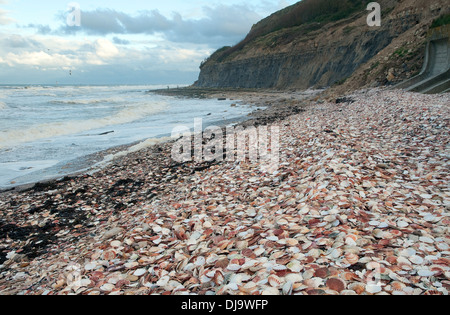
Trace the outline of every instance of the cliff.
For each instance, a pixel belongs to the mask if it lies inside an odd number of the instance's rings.
[[[217,51],[202,64],[199,78],[195,85],[201,87],[267,88],[286,89],[304,89],[312,87],[340,87],[344,89],[395,83],[417,74],[421,69],[427,32],[433,22],[439,17],[449,12],[447,0],[405,0],[401,1],[387,0],[379,0],[382,10],[382,27],[368,27],[367,18],[369,13],[366,9],[368,1],[352,0],[343,1],[323,0],[304,0],[296,4],[273,14],[255,25],[243,41],[232,47],[225,47]]]

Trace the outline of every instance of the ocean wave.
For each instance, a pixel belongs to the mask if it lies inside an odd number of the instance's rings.
[[[6,104],[0,101],[0,110],[6,109]]]
[[[162,102],[148,104],[134,104],[130,106],[127,106],[115,114],[110,116],[101,118],[84,120],[76,120],[58,123],[47,123],[31,127],[27,129],[5,131],[0,133],[0,148],[14,146],[19,143],[32,142],[37,140],[69,135],[74,135],[82,133],[86,131],[103,128],[104,127],[125,124],[133,122],[150,115],[153,115],[162,111],[166,108],[167,103],[163,102]]]
[[[49,102],[49,103],[57,105],[87,105],[105,103],[111,103],[124,102],[123,98],[112,97],[114,98],[98,99],[86,99],[66,100],[54,100]]]

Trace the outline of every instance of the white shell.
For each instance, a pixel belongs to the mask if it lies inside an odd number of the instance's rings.
[[[374,294],[378,293],[382,291],[382,287],[379,285],[372,284],[368,284],[367,286],[366,284],[366,291],[369,293]]]
[[[107,292],[109,292],[113,290],[114,290],[115,286],[113,284],[107,283],[103,285],[100,288],[100,290]]]
[[[423,264],[424,263],[424,259],[421,257],[417,255],[412,255],[414,256],[409,257],[409,260],[413,263],[419,265]]]
[[[97,266],[98,265],[94,262],[86,264],[84,268],[86,271],[90,271],[95,269]]]
[[[280,295],[280,291],[276,288],[272,287],[267,287],[262,291],[261,295],[267,295],[265,296],[270,295],[268,296],[273,295],[271,296],[276,295]]]
[[[132,274],[135,276],[139,277],[144,275],[147,271],[146,269],[140,268],[142,269],[138,269]]]
[[[237,271],[241,269],[241,266],[237,264],[232,264],[228,265],[227,269],[231,271]]]

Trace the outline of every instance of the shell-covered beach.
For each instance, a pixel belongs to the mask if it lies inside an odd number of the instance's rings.
[[[176,163],[171,158],[171,142],[156,145],[117,159],[107,167],[95,173],[75,176],[35,186],[24,191],[11,191],[0,194],[0,294],[51,295],[81,294],[87,295],[176,294],[287,295],[340,294],[447,295],[450,284],[449,226],[450,190],[449,144],[450,94],[428,95],[381,89],[371,89],[356,92],[334,101],[305,101],[289,113],[271,118],[264,116],[259,122],[280,126],[279,168],[273,172],[264,172],[256,162]],[[263,102],[265,98],[258,98],[254,103]],[[271,108],[277,112],[276,102]]]

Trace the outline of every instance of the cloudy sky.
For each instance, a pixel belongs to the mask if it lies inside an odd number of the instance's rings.
[[[298,0],[169,0],[125,0],[80,0],[76,1],[46,0],[0,0],[0,84],[95,84],[189,84],[194,82],[198,77],[200,63],[219,47],[235,44],[245,37],[254,23],[276,11],[294,3]]]

